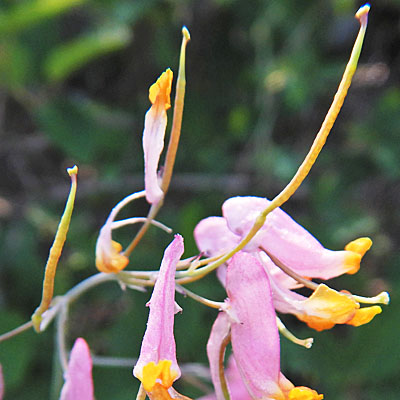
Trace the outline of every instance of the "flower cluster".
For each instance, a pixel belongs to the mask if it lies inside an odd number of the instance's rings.
[[[365,298],[346,291],[336,291],[324,283],[315,283],[312,279],[327,280],[345,274],[354,274],[359,270],[362,258],[372,245],[372,241],[366,237],[356,239],[345,246],[344,250],[334,251],[325,248],[307,231],[280,208],[295,192],[307,175],[323,146],[342,105],[356,68],[367,24],[369,5],[364,5],[356,15],[362,24],[352,53],[333,103],[309,153],[291,181],[282,192],[271,201],[260,197],[234,197],[224,201],[221,217],[209,217],[199,222],[193,232],[200,254],[182,261],[184,238],[177,233],[165,252],[158,271],[124,271],[130,261],[129,257],[151,223],[170,233],[169,229],[154,219],[162,204],[170,182],[180,135],[185,89],[185,49],[190,38],[188,30],[184,27],[171,133],[164,166],[159,169],[160,156],[163,150],[173,77],[172,71],[168,68],[149,89],[150,107],[145,116],[143,140],[145,175],[145,189],[127,196],[113,208],[99,234],[96,247],[96,265],[100,273],[82,282],[56,301],[52,300],[55,271],[67,233],[75,196],[77,167],[69,171],[72,179],[71,193],[46,267],[42,302],[27,325],[41,333],[56,316],[61,359],[65,381],[59,400],[94,400],[94,388],[92,376],[92,358],[87,342],[80,337],[76,340],[69,357],[64,347],[65,323],[69,304],[85,291],[103,282],[115,280],[124,287],[139,288],[154,286],[149,303],[149,316],[139,355],[132,373],[141,382],[137,400],[191,399],[179,393],[173,386],[182,373],[177,361],[174,333],[174,315],[182,310],[175,301],[175,291],[183,293],[205,305],[218,309],[218,314],[212,327],[206,349],[214,391],[202,400],[319,400],[325,397],[309,387],[293,385],[281,372],[279,333],[307,348],[311,347],[312,339],[299,340],[285,328],[276,313],[292,314],[318,332],[340,324],[358,326],[366,324],[383,311],[378,304],[388,304],[389,296],[385,291],[372,298]],[[201,278],[216,270],[228,298],[220,302],[209,300],[189,291],[183,285]],[[151,208],[146,217],[116,220],[118,212],[132,201],[145,197]],[[133,223],[144,223],[127,249],[111,238],[113,230]],[[0,365],[0,400],[5,390]],[[233,353],[226,364],[225,355],[229,343]],[[300,287],[311,291],[309,297],[297,292]]]

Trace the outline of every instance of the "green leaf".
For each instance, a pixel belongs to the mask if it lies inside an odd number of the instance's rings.
[[[121,154],[126,148],[126,142],[129,137],[129,128],[131,128],[131,119],[121,112],[82,97],[73,96],[63,99],[53,100],[40,106],[36,111],[37,122],[49,138],[69,157],[82,163],[88,163],[101,160],[102,164],[108,160],[115,160],[116,155]]]
[[[96,32],[91,32],[56,48],[51,52],[45,61],[44,68],[47,79],[51,81],[61,81],[78,69],[92,60],[104,54],[121,49],[129,43],[131,38],[130,30],[125,26],[119,26],[104,28]]]
[[[11,40],[4,40],[0,42],[0,51],[1,55],[0,60],[0,84],[10,89],[18,88],[23,86],[29,78],[31,58],[31,54],[27,48],[20,45],[15,41]]]
[[[85,2],[87,0],[29,0],[21,3],[15,6],[9,11],[0,13],[0,34],[14,33],[25,29],[45,19],[55,16],[64,12],[75,6],[79,5]]]

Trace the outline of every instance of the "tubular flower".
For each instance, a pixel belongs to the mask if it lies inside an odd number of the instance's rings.
[[[121,244],[113,240],[112,239],[112,231],[115,227],[116,223],[114,220],[121,209],[128,203],[145,195],[145,191],[134,193],[128,196],[120,202],[113,208],[104,225],[101,229],[96,244],[96,267],[100,272],[111,273],[117,273],[126,267],[130,260],[122,253],[122,248]],[[132,219],[125,220],[125,224],[132,223]],[[118,226],[122,226],[120,223]]]
[[[241,377],[247,389],[248,395],[251,399],[268,400],[318,400],[323,399],[323,395],[319,395],[316,391],[305,387],[296,387],[286,379],[280,371],[280,347],[278,331],[268,276],[260,262],[250,254],[241,251],[233,257],[227,268],[226,285],[228,296],[227,304],[224,312],[220,313],[212,329],[207,347],[213,383],[216,389],[216,400],[224,400],[223,374],[221,374],[221,357],[216,356],[223,354],[229,332],[232,345],[232,351]],[[229,383],[227,391],[231,390]]]
[[[229,388],[230,400],[251,400],[250,396],[245,385],[244,384],[239,372],[236,362],[233,356],[229,356],[228,365],[225,371],[225,374],[227,385]],[[198,400],[219,400],[215,393],[202,397]],[[218,354],[220,349],[216,348]],[[210,361],[210,367],[212,367],[212,363]],[[215,367],[219,364],[215,364],[214,367]],[[227,330],[229,331],[229,326]]]
[[[164,140],[167,123],[167,115],[166,111],[171,107],[170,98],[171,89],[173,74],[171,70],[167,69],[149,89],[149,99],[152,105],[146,114],[143,135],[143,143],[145,170],[145,188],[147,201],[152,204],[160,201],[163,196],[163,192],[158,182],[158,177],[157,172],[159,160],[164,146]]]
[[[71,352],[67,370],[65,374],[65,382],[60,395],[60,400],[74,400],[78,399],[83,400],[94,400],[94,391],[92,375],[92,361],[89,348],[85,340],[79,337],[75,342]]]
[[[328,279],[347,273],[353,273],[359,269],[361,259],[372,243],[369,238],[360,238],[350,243],[341,251],[334,251],[326,249],[308,232],[282,210],[278,208],[269,214],[265,224],[243,251],[254,255],[263,266],[269,277],[273,295],[273,300],[276,310],[283,313],[292,313],[311,327],[318,330],[328,329],[337,324],[349,324],[358,326],[369,322],[383,310],[378,306],[360,308],[360,302],[388,304],[388,293],[382,293],[375,298],[367,299],[347,293],[338,293],[324,284],[318,285],[311,282],[309,278]],[[234,247],[250,229],[260,212],[268,206],[269,202],[266,198],[250,197],[235,197],[225,201],[222,208],[224,217],[212,217],[202,220],[195,228],[194,235],[199,249],[208,256],[214,256]],[[315,292],[308,298],[289,290],[300,286],[309,286]],[[225,283],[223,268],[219,275],[223,285]]]
[[[172,386],[173,382],[180,377],[181,373],[176,358],[176,347],[173,333],[174,321],[174,314],[182,309],[176,305],[174,298],[175,294],[175,276],[176,266],[184,250],[183,239],[180,235],[176,235],[175,238],[165,251],[156,283],[150,300],[148,304],[150,308],[149,316],[146,331],[143,338],[141,349],[140,356],[133,370],[134,376],[138,378],[142,383],[143,387],[150,399],[169,399],[174,398],[175,392]]]

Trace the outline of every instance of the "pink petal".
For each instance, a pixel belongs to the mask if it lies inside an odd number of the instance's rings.
[[[230,322],[229,317],[225,312],[220,312],[217,318],[212,327],[207,345],[207,354],[209,361],[211,377],[214,386],[215,392],[215,398],[218,400],[224,400],[225,398],[223,390],[221,385],[220,372],[220,354],[223,343],[229,335],[230,329]]]
[[[204,219],[198,223],[194,230],[194,237],[199,250],[209,257],[222,254],[226,251],[233,249],[240,241],[240,237],[229,230],[225,219],[221,217],[210,217]]]
[[[247,390],[240,375],[236,362],[233,356],[230,356],[228,362],[228,366],[225,371],[225,374],[228,386],[230,397],[231,400],[252,400],[252,399]],[[202,397],[198,400],[218,400],[218,399],[215,393]]]
[[[75,342],[70,355],[70,359],[68,365],[68,369],[65,375],[65,382],[60,395],[60,400],[94,400],[94,391],[92,375],[92,361],[89,348],[85,340],[79,337]]]
[[[164,140],[167,123],[167,115],[166,110],[170,107],[169,98],[171,89],[172,75],[172,71],[168,68],[160,77],[157,81],[150,89],[150,93],[149,98],[153,104],[147,112],[145,118],[143,137],[144,162],[145,166],[145,182],[146,198],[149,203],[157,203],[163,196],[163,192],[160,187],[158,180],[158,165],[161,154],[164,147]]]
[[[176,358],[176,346],[173,332],[175,308],[175,276],[176,266],[183,253],[184,249],[183,239],[181,235],[176,235],[174,239],[165,251],[156,283],[149,303],[150,309],[146,331],[143,338],[140,355],[137,363],[134,368],[134,375],[140,379],[142,370],[144,366],[151,362],[157,363],[162,360],[172,360],[171,368],[175,371],[177,375],[175,379],[179,378],[181,373]]]
[[[231,356],[228,361],[228,366],[226,370],[226,377],[229,391],[231,400],[251,400],[251,396],[250,396],[241,376],[235,360],[233,356]]]
[[[252,397],[258,399],[266,399],[270,397],[283,395],[279,386],[280,366],[280,351],[279,338],[274,307],[272,303],[271,293],[268,278],[261,264],[254,257],[247,253],[241,252],[233,257],[227,269],[227,282],[226,287],[231,306],[241,323],[231,321],[231,339],[233,353],[243,380]]]
[[[246,248],[247,251],[255,251],[260,245],[291,269],[303,276],[324,279],[330,279],[357,268],[356,264],[361,260],[361,256],[352,251],[333,251],[326,249],[306,230],[282,210],[278,208],[268,215],[265,225]],[[234,197],[226,201],[223,205],[223,214],[227,221],[229,228],[237,235],[245,235],[250,229],[259,213],[267,207],[270,202],[266,198],[250,197]]]

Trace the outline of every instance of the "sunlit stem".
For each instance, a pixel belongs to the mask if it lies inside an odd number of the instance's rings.
[[[142,191],[136,192],[127,196],[114,206],[109,215],[107,219],[106,223],[114,220],[121,209],[126,205],[134,200],[136,200],[145,196],[145,192],[143,189]],[[113,229],[116,229],[118,226],[113,225]]]
[[[165,194],[168,190],[171,179],[177,151],[179,143],[181,131],[184,102],[186,84],[185,67],[186,48],[187,44],[190,39],[190,34],[185,25],[182,29],[182,33],[183,37],[181,46],[179,68],[176,89],[173,119],[169,143],[166,156],[163,175],[162,179],[161,188]]]
[[[270,212],[284,204],[295,192],[307,176],[311,168],[314,164],[323,147],[337,117],[341,109],[349,88],[354,74],[356,70],[366,30],[368,18],[369,5],[365,5],[358,10],[356,17],[360,22],[361,26],[343,75],[336,94],[319,131],[307,155],[292,179],[284,189],[273,199],[269,205],[261,214],[266,217]]]
[[[117,229],[123,227],[127,225],[138,223],[144,223],[148,220],[147,219],[146,217],[132,217],[134,218],[129,218],[122,220],[112,222],[111,227],[112,230]],[[172,233],[172,229],[163,224],[162,223],[155,220],[151,220],[150,223],[155,226],[161,229],[170,234]]]
[[[57,316],[57,320],[56,339],[59,357],[60,362],[63,372],[65,373],[68,367],[68,354],[66,346],[66,342],[65,337],[67,320],[68,316],[68,305],[66,304],[61,306]]]
[[[188,269],[188,273],[190,274],[195,270],[200,267],[208,264],[211,262],[218,260],[222,255],[223,254],[216,256],[200,260],[196,260],[191,263]]]
[[[33,322],[31,321],[29,321],[12,330],[1,335],[0,336],[0,343],[9,339],[20,334],[21,333],[33,327]]]
[[[310,349],[311,348],[314,341],[314,339],[313,338],[301,339],[298,338],[291,333],[282,322],[280,318],[276,317],[277,324],[279,332],[285,337],[292,342],[296,344],[304,347],[308,349]]]
[[[58,263],[66,238],[72,214],[75,199],[77,184],[77,180],[78,166],[73,166],[75,167],[67,169],[67,171],[71,178],[71,187],[67,202],[57,230],[53,244],[50,250],[48,260],[45,269],[45,274],[43,284],[42,299],[40,304],[32,316],[33,327],[38,332],[40,332],[40,324],[42,320],[42,315],[50,306],[54,290],[54,279]]]
[[[164,170],[161,184],[161,188],[165,195],[167,193],[171,179],[180,137],[182,121],[186,83],[185,72],[185,66],[186,46],[190,38],[190,34],[187,28],[183,26],[182,31],[183,37],[181,47],[179,69],[176,88],[173,119],[170,137],[164,166]],[[147,231],[150,225],[150,221],[155,218],[162,205],[163,205],[164,197],[157,203],[152,205],[147,217],[147,221],[138,232],[123,254],[129,258],[130,255]]]
[[[146,398],[146,391],[144,389],[142,384],[141,384],[138,391],[136,398],[136,400],[145,400]]]
[[[188,258],[180,260],[177,265],[176,268],[176,270],[181,270],[189,268],[191,266],[192,262],[197,262],[200,256],[193,256]]]
[[[358,10],[356,17],[360,22],[361,26],[350,56],[340,83],[337,92],[319,131],[308,153],[292,179],[282,191],[272,200],[267,208],[260,213],[251,229],[248,233],[236,247],[217,261],[205,267],[192,272],[192,276],[202,276],[214,270],[227,261],[235,254],[246,246],[261,228],[264,224],[268,214],[285,203],[296,191],[307,176],[323,147],[342,106],[356,69],[366,31],[367,23],[368,19],[369,5],[365,5]]]
[[[260,245],[260,249],[266,253],[267,255],[276,266],[280,268],[283,272],[298,282],[306,287],[310,288],[311,290],[315,290],[318,288],[318,284],[315,283],[304,278],[285,265],[278,259],[261,246]]]
[[[383,292],[373,297],[364,297],[350,294],[349,297],[360,303],[369,304],[381,304],[388,305],[390,302],[390,297],[388,292]]]
[[[224,371],[224,361],[225,351],[228,344],[230,343],[231,339],[231,334],[229,333],[224,339],[221,345],[219,356],[219,375],[221,387],[224,397],[225,400],[230,400],[230,396],[228,388]]]
[[[222,302],[218,302],[207,299],[199,295],[198,295],[184,287],[178,284],[176,284],[178,291],[178,292],[182,292],[186,295],[190,297],[200,303],[209,307],[217,309],[221,309],[224,305],[224,303]]]

